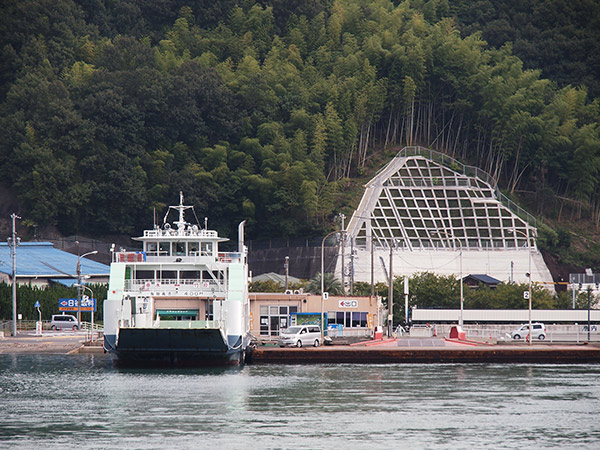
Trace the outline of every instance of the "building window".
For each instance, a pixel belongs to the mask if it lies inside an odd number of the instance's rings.
[[[346,328],[368,328],[368,312],[344,311],[328,311],[328,325],[337,325],[341,324]]]
[[[298,306],[292,306],[268,305],[260,306],[260,335],[265,336],[279,336],[281,330],[287,328],[289,325],[289,315],[298,311]]]

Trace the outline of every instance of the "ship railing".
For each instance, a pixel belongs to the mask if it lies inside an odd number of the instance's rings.
[[[238,252],[229,252],[227,253],[220,253],[218,254],[218,258],[219,262],[228,263],[236,262],[241,262],[242,260],[242,253]]]
[[[238,252],[232,252],[224,253],[220,252],[216,255],[211,252],[191,252],[187,255],[169,255],[165,252],[149,252],[144,254],[144,258],[143,262],[157,263],[180,263],[203,264],[207,264],[215,262],[224,263],[237,263],[242,262],[242,254]],[[142,262],[131,259],[116,262]]]
[[[146,262],[146,253],[139,251],[124,251],[120,252],[113,252],[113,262],[128,263]]]
[[[125,280],[125,291],[132,292],[150,292],[184,291],[190,293],[185,295],[203,295],[224,294],[226,291],[225,283],[213,280],[189,279],[162,279],[160,280],[150,279]]]
[[[211,264],[219,260],[213,255],[207,254],[209,253],[198,255],[199,254],[181,255],[169,255],[164,252],[152,252],[146,254],[145,262],[154,263],[180,263],[203,264]]]
[[[177,236],[190,236],[197,237],[214,238],[218,238],[218,234],[217,231],[212,230],[196,229],[192,228],[180,229],[170,228],[161,229],[147,230],[144,231],[144,237],[154,237]]]

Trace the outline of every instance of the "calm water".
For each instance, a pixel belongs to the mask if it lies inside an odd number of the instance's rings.
[[[171,371],[119,370],[113,368],[105,356],[0,355],[0,448],[54,449],[67,448],[121,449],[125,448],[232,449],[491,448],[600,448],[600,366],[504,365],[325,365],[307,366],[261,365],[232,369]]]

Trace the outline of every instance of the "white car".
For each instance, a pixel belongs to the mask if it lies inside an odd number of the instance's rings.
[[[79,329],[79,323],[74,315],[70,315],[63,314],[59,315],[53,315],[52,317],[50,329],[55,331],[65,329],[74,330],[74,331]]]
[[[299,326],[292,326],[282,331],[278,343],[280,347],[291,346],[301,347],[307,345],[312,345],[317,348],[320,345],[321,335],[320,327],[313,325],[303,325]]]
[[[533,338],[536,338],[540,340],[544,340],[546,336],[546,329],[544,323],[532,323],[532,328],[531,332]],[[513,339],[518,340],[522,338],[526,338],[529,334],[529,324],[524,324],[517,329],[511,332],[511,336]]]

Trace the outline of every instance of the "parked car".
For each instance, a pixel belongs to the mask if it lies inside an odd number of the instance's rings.
[[[544,323],[532,323],[532,338],[536,338],[540,340],[544,340],[546,336],[546,329]],[[511,332],[511,337],[516,340],[527,337],[529,333],[529,324],[524,324],[515,330]]]
[[[292,326],[282,331],[279,338],[278,343],[280,347],[291,346],[302,347],[306,345],[312,345],[317,348],[320,345],[321,335],[320,327],[315,325],[301,325],[299,326]]]
[[[60,330],[64,329],[77,330],[79,329],[80,325],[75,316],[71,315],[62,314],[60,315],[53,315],[50,326],[50,330]]]

